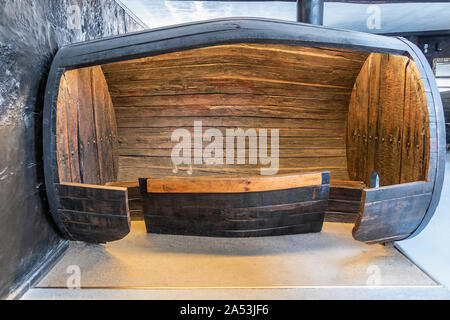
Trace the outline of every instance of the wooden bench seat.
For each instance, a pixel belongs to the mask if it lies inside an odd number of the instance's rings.
[[[155,179],[140,179],[140,186],[143,202],[144,218],[148,232],[187,235],[226,237],[246,237],[269,236],[315,232],[321,232],[329,194],[329,172],[316,172],[314,173],[271,176],[241,177],[202,177]]]
[[[325,217],[325,221],[332,222],[355,223],[358,215],[362,193],[362,189],[366,187],[365,183],[361,181],[348,181],[331,179],[330,184],[330,190],[327,209]],[[144,217],[142,203],[142,197],[139,188],[139,180],[133,180],[131,181],[120,181],[107,183],[108,186],[124,187],[128,189],[128,196],[131,219],[134,221],[139,221],[144,220]],[[165,181],[169,179],[176,179],[179,181],[189,181],[192,177],[167,177]],[[205,177],[199,177],[195,179],[215,179],[224,178],[224,176],[209,176]],[[227,179],[233,178],[237,180],[237,176],[231,176]]]

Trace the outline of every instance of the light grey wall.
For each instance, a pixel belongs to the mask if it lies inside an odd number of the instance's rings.
[[[450,289],[450,251],[449,247],[450,227],[450,153],[447,153],[446,160],[446,169],[440,202],[433,217],[427,226],[420,234],[413,238],[396,243],[397,248],[404,252],[410,259],[441,284]]]
[[[324,25],[337,28],[376,33],[394,33],[433,30],[439,30],[450,29],[450,20],[447,15],[450,10],[450,3],[417,3],[395,4],[381,4],[377,5],[327,2],[324,9]],[[157,27],[186,22],[233,16],[258,17],[296,21],[296,2],[266,1],[237,2],[217,1],[136,0],[120,0],[125,4],[142,20],[150,27]]]

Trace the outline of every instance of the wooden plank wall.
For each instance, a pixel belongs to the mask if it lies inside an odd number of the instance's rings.
[[[349,107],[347,133],[347,155],[350,180],[363,181],[369,186],[371,173],[375,171],[380,175],[380,186],[384,186],[423,180],[427,180],[428,167],[430,148],[429,140],[430,132],[427,106],[424,88],[417,68],[414,62],[407,57],[372,53],[365,63],[355,83]]]
[[[60,182],[69,182],[102,185],[110,181],[116,181],[118,170],[118,149],[117,128],[114,111],[106,82],[101,67],[91,67],[67,71],[61,78],[57,115],[57,133],[58,165]]]
[[[203,129],[217,128],[225,135],[225,128],[280,128],[280,173],[320,171],[330,170],[332,179],[348,179],[345,139],[345,130],[349,101],[354,82],[368,54],[343,50],[266,44],[236,44],[217,46],[172,53],[102,66],[110,91],[116,114],[119,138],[119,180],[135,180],[140,177],[173,176],[170,155],[175,144],[170,140],[173,130],[184,127],[193,133],[194,120],[203,120]],[[259,174],[260,165],[247,164],[243,165],[194,165],[194,175],[241,174]]]

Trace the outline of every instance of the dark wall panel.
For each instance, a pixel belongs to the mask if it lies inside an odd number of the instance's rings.
[[[450,145],[450,91],[446,91],[441,93],[441,97],[442,99],[445,117],[446,130],[447,146]]]
[[[115,1],[75,0],[32,0],[16,1],[0,0],[0,199],[0,298],[8,295],[36,267],[45,260],[47,254],[62,241],[55,230],[46,203],[42,159],[42,109],[46,78],[54,54],[62,45],[142,29]]]
[[[433,67],[433,63],[434,59],[439,58],[450,58],[450,39],[449,35],[435,35],[431,36],[419,36],[412,40],[424,53],[431,67]],[[425,53],[424,49],[427,44],[428,49]]]

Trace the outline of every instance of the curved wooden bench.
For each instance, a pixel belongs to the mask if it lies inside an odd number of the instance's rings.
[[[159,233],[227,237],[244,237],[269,236],[315,232],[321,232],[329,193],[329,172],[321,172],[297,175],[285,175],[266,177],[236,178],[224,177],[201,177],[157,179],[140,179],[140,187],[143,198],[144,217],[148,233]]]

